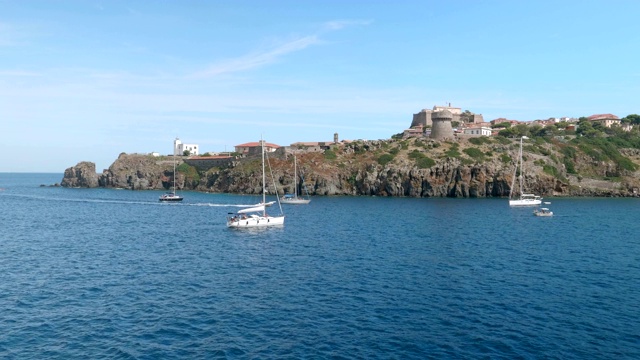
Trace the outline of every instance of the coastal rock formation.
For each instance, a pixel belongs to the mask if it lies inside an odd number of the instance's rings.
[[[96,172],[95,164],[91,162],[83,161],[72,167],[68,168],[64,171],[64,176],[61,183],[61,186],[66,187],[72,187],[95,188],[99,186],[98,179]]]
[[[99,183],[101,187],[116,188],[122,188],[134,190],[151,190],[168,189],[172,186],[173,180],[173,157],[157,157],[149,155],[129,154],[121,153],[115,162],[99,176]],[[182,188],[182,183],[179,175],[176,180],[176,186],[178,189]]]
[[[463,139],[456,141],[440,141],[428,139],[418,139],[363,141],[337,145],[322,153],[298,153],[298,194],[306,190],[312,195],[332,195],[418,197],[508,197],[514,176],[514,163],[519,147],[516,140],[504,139],[500,140],[489,139],[478,141]],[[637,196],[640,188],[640,173],[631,165],[622,166],[612,161],[597,161],[582,152],[567,149],[567,144],[540,143],[527,145],[525,152],[525,170],[523,174],[526,191],[546,196]],[[66,170],[61,186],[106,187],[145,190],[170,189],[173,179],[173,158],[122,153],[111,166],[100,175],[95,174],[95,164],[83,162]],[[180,160],[176,176],[176,187],[182,189],[220,193],[261,194],[261,167],[259,157],[237,159],[227,167],[213,167],[205,170],[196,168]],[[273,178],[280,194],[293,192],[293,159],[289,154],[269,155],[269,163],[272,170],[268,178]],[[640,152],[631,149],[621,153],[628,156],[627,160],[640,163]],[[268,193],[275,194],[272,183],[269,179]]]

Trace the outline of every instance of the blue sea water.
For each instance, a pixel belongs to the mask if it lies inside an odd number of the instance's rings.
[[[255,203],[258,199],[246,196],[184,192],[184,203],[167,204],[156,201],[161,192],[102,189],[72,189],[38,186],[60,182],[62,174],[4,174],[0,174],[1,249],[0,254],[0,357],[4,359],[181,359],[390,359],[478,359],[639,359],[640,351],[640,199],[548,198],[554,218],[534,218],[531,208],[510,208],[506,199],[422,199],[366,197],[314,197],[310,205],[285,207],[285,227],[249,231],[225,228],[225,213],[239,209],[229,205]]]

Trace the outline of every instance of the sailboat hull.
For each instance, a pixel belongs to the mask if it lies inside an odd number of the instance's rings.
[[[282,204],[289,204],[296,205],[309,204],[311,200],[310,199],[296,198],[288,198],[284,197],[280,200]]]
[[[509,200],[509,205],[512,206],[536,206],[541,204],[541,200],[535,199],[519,199],[515,200]]]
[[[183,197],[179,196],[180,195],[169,194],[165,194],[161,196],[160,195],[159,201],[162,202],[178,202],[183,200]]]
[[[253,215],[245,218],[238,216],[231,217],[227,219],[227,227],[234,228],[241,228],[264,227],[280,226],[284,225],[284,216],[278,216],[274,217],[268,216],[259,216]]]

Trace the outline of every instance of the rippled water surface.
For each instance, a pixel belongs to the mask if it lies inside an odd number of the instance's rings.
[[[224,205],[256,203],[255,197],[183,192],[185,202],[178,204],[158,203],[160,192],[98,189],[69,189],[38,186],[60,182],[62,174],[4,174],[0,174],[0,212],[2,229],[0,259],[0,357],[7,359],[78,358],[150,359],[339,358],[489,358],[640,359],[640,199],[548,199],[554,218],[532,217],[532,209],[510,209],[506,199],[428,199],[317,197],[307,206],[285,206],[285,227],[251,231],[226,229],[224,216],[238,207]]]

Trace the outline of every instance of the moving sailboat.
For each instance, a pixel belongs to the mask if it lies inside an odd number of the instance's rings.
[[[176,194],[176,158],[175,160],[176,152],[176,148],[174,143],[173,158],[173,181],[172,192],[168,192],[164,194],[159,197],[159,201],[164,202],[175,202],[182,201],[183,197],[179,195]]]
[[[239,210],[237,213],[229,213],[227,217],[227,227],[239,228],[252,227],[284,226],[284,216],[282,213],[282,209],[280,206],[281,215],[277,216],[269,216],[266,212],[266,206],[271,205],[266,202],[266,185],[265,162],[265,155],[264,142],[261,138],[262,168],[262,202],[256,206]]]
[[[311,201],[307,193],[307,198],[299,197],[297,193],[297,163],[295,153],[294,156],[294,194],[285,194],[280,200],[282,204],[307,204]]]
[[[529,139],[525,136],[522,136],[520,140],[520,146],[518,162],[515,167],[511,186],[510,190],[509,205],[512,206],[531,206],[540,205],[542,201],[542,197],[532,194],[528,194],[523,192],[523,183],[524,179],[523,170],[523,139]],[[519,199],[512,199],[514,192],[515,181],[518,168],[518,164],[520,168],[520,173],[518,174],[519,182]]]

